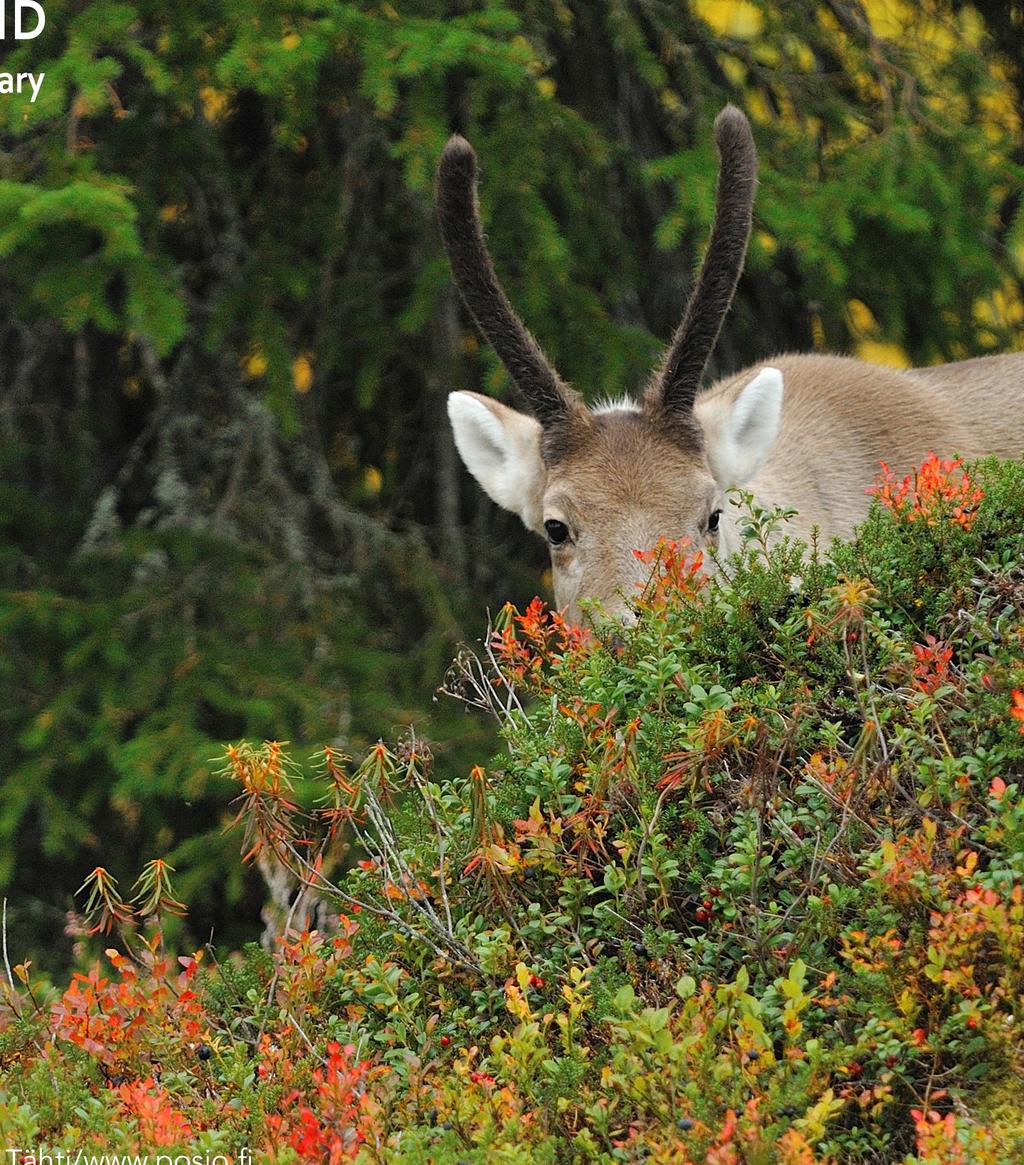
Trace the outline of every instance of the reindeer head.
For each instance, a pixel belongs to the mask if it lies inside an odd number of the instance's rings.
[[[747,118],[729,105],[716,120],[715,135],[720,161],[715,221],[696,285],[665,357],[640,400],[588,409],[577,394],[559,378],[510,304],[497,279],[483,237],[476,195],[476,158],[468,142],[455,135],[446,146],[438,171],[438,208],[442,234],[456,282],[472,315],[510,374],[532,415],[519,412],[480,394],[462,391],[449,394],[448,409],[458,450],[466,466],[489,496],[547,538],[551,554],[556,602],[573,619],[580,618],[579,600],[594,599],[607,614],[628,618],[628,603],[647,573],[632,551],[650,549],[662,537],[724,552],[733,549],[733,524],[723,516],[724,491],[750,480],[764,462],[777,436],[782,397],[782,376],[773,368],[703,398],[696,392],[739,279],[749,237],[756,176],[756,154]]]

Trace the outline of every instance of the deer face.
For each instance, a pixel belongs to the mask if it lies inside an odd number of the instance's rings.
[[[529,406],[532,417],[471,392],[455,392],[449,398],[449,413],[460,455],[487,494],[549,540],[557,604],[578,620],[582,598],[595,599],[608,614],[628,616],[628,603],[647,573],[633,551],[650,549],[662,537],[714,550],[729,534],[722,512],[724,491],[747,480],[760,466],[776,438],[782,395],[781,375],[772,369],[698,401],[697,388],[736,287],[749,238],[757,159],[747,119],[729,105],[716,120],[715,136],[721,162],[715,222],[697,284],[662,365],[639,402],[591,411],[560,379],[504,295],[487,252],[477,204],[475,155],[467,142],[454,136],[442,155],[438,178],[438,218],[454,276],[467,305]]]
[[[662,537],[703,549],[709,567],[716,552],[735,549],[733,521],[724,514],[726,489],[744,483],[757,472],[776,439],[782,399],[782,377],[775,369],[765,369],[752,381],[697,409],[691,425],[674,425],[656,410],[629,406],[574,413],[563,423],[545,430],[537,420],[477,394],[460,391],[449,396],[449,412],[459,453],[483,489],[498,503],[518,514],[527,526],[545,536],[550,550],[556,603],[572,622],[581,620],[580,599],[593,600],[603,614],[630,621],[629,604],[650,574],[634,552],[651,549]]]
[[[684,451],[637,410],[619,409],[592,415],[591,424],[576,446],[548,472],[543,500],[543,531],[550,549],[556,603],[573,623],[581,621],[580,599],[595,600],[602,613],[629,621],[629,604],[649,577],[650,567],[638,560],[635,552],[649,550],[662,538],[688,541],[694,547],[716,548],[723,500],[720,489],[699,450]]]

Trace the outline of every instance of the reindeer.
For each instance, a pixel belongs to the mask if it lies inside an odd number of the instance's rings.
[[[593,599],[607,615],[631,622],[629,602],[649,570],[632,553],[665,539],[689,539],[714,564],[740,547],[740,512],[725,499],[734,486],[749,490],[760,505],[792,507],[798,512],[787,531],[807,539],[815,526],[822,538],[849,537],[868,511],[868,488],[883,461],[906,470],[932,452],[1017,457],[1024,451],[1024,353],[986,357],[935,367],[898,371],[831,354],[780,355],[764,367],[749,368],[700,390],[701,380],[741,273],[751,227],[758,160],[748,120],[730,104],[717,117],[714,131],[719,163],[715,215],[709,245],[681,322],[641,398],[587,408],[578,393],[560,379],[506,298],[487,251],[478,210],[476,155],[465,138],[452,136],[440,160],[437,191],[439,222],[454,278],[471,315],[503,363],[533,415],[468,390],[451,392],[447,405],[456,445],[467,468],[488,495],[549,541],[556,604],[574,621],[581,619],[580,599]]]

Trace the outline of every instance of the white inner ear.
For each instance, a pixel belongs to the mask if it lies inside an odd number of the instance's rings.
[[[502,507],[517,514],[529,528],[542,531],[542,498],[545,475],[540,451],[541,425],[533,418],[476,393],[458,390],[448,396],[448,412],[457,449],[467,468],[487,494]]]
[[[707,435],[708,441],[707,452],[712,471],[720,486],[725,489],[746,484],[761,469],[779,434],[784,385],[781,371],[767,366],[740,391],[724,415],[717,416]]]

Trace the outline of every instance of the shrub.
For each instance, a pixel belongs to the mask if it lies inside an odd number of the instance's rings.
[[[207,971],[185,959],[186,984],[174,981],[157,939],[128,939],[133,955],[112,955],[117,987],[95,965],[52,1004],[12,991],[2,1040],[25,1072],[4,1084],[0,1105],[35,1138],[58,1137],[69,1115],[115,1090],[120,1115],[116,1133],[97,1116],[90,1133],[135,1145],[161,1135],[315,1159],[414,1162],[644,1161],[821,1165],[832,1162],[1010,1165],[1024,1154],[1021,1060],[1024,947],[1024,465],[929,463],[906,484],[884,479],[861,536],[827,554],[786,541],[764,553],[783,516],[749,507],[749,549],[707,581],[684,546],[656,547],[633,629],[574,629],[539,603],[502,613],[480,656],[461,654],[447,687],[500,721],[505,755],[457,780],[439,781],[422,741],[376,746],[358,766],[324,749],[314,796],[279,744],[232,746],[224,764],[239,788],[238,821],[247,857],[272,862],[339,910],[335,935],[305,932],[296,906],[272,957],[259,951]],[[72,1066],[54,1100],[41,1101],[40,1080],[58,1054]],[[363,856],[337,879],[340,850],[352,843]],[[102,921],[117,928],[120,910],[109,904]]]

